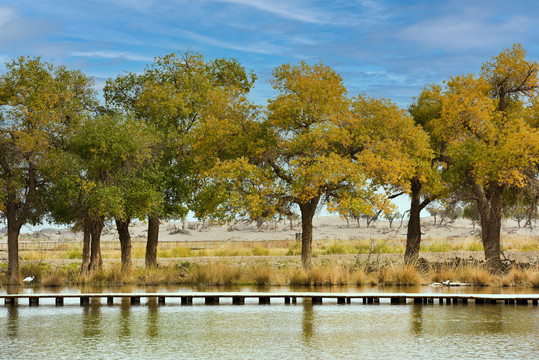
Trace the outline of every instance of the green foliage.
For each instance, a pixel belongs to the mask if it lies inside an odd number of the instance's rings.
[[[107,81],[104,92],[107,103],[133,113],[138,118],[144,121],[157,137],[156,153],[152,154],[159,165],[151,170],[163,180],[158,183],[163,199],[163,208],[155,213],[182,218],[188,214],[187,206],[197,185],[193,181],[193,175],[202,164],[196,164],[192,158],[192,142],[197,140],[189,135],[200,120],[212,117],[212,112],[222,104],[249,91],[257,77],[253,73],[247,74],[244,68],[236,60],[220,59],[205,61],[202,55],[191,52],[183,54],[172,54],[156,58],[153,64],[148,65],[142,74],[128,73]]]
[[[111,217],[120,218],[144,217],[146,213],[159,206],[161,198],[156,186],[161,180],[155,176],[153,159],[150,152],[156,142],[144,124],[127,115],[113,114],[107,114],[84,118],[67,141],[65,152],[58,152],[50,172],[56,176],[54,185],[49,192],[52,216],[58,221],[67,223],[80,221],[87,213],[106,218]]]

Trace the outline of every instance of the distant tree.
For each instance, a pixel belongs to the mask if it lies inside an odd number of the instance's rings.
[[[438,204],[433,204],[429,206],[426,209],[433,218],[433,225],[436,225],[437,220],[437,216],[441,215],[444,209],[442,205]]]
[[[475,230],[475,228],[476,223],[480,220],[480,216],[479,211],[475,202],[474,202],[467,204],[463,209],[463,217],[472,221],[472,225]]]
[[[390,228],[392,228],[392,222],[396,219],[398,219],[402,217],[402,214],[398,211],[390,211],[384,213],[384,217],[389,221]]]

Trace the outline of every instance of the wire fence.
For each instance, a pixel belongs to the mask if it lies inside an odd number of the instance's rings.
[[[157,244],[159,249],[169,249],[178,247],[189,248],[192,250],[207,249],[212,249],[232,245],[240,247],[252,247],[256,246],[265,248],[288,247],[293,240],[253,240],[251,241],[219,240],[213,241],[161,241]],[[71,249],[82,249],[82,242],[50,241],[19,241],[19,251],[59,251]],[[101,250],[120,250],[120,244],[119,240],[101,240]],[[146,241],[135,240],[131,241],[132,247],[146,247]],[[7,251],[8,247],[6,242],[0,242],[0,251]]]

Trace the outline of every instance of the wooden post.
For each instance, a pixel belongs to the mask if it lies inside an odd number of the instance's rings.
[[[165,297],[161,296],[159,297],[158,298],[158,304],[160,305],[164,305],[165,303]]]
[[[422,298],[415,297],[413,302],[415,303],[413,304],[422,304]]]
[[[485,303],[484,299],[475,299],[476,306],[477,305],[484,305]]]
[[[90,302],[90,298],[87,296],[81,296],[80,299],[80,305],[83,306],[88,306]]]
[[[284,302],[286,305],[290,305],[291,301],[290,297],[286,296],[288,297],[284,297]]]
[[[297,298],[296,297],[292,297],[292,304],[297,304]]]
[[[464,305],[468,305],[468,299],[466,298],[462,298],[462,304]]]
[[[537,306],[538,304],[538,300],[532,300],[532,305]]]
[[[209,297],[205,297],[205,305],[219,305],[219,297],[215,296],[207,296]]]
[[[528,303],[528,300],[526,299],[517,299],[516,302],[517,305],[526,305],[527,307]]]
[[[17,304],[17,298],[9,297],[11,298],[5,298],[5,306],[16,306]]]
[[[322,297],[311,297],[311,303],[314,305],[318,304],[319,305],[323,304]]]
[[[62,297],[56,297],[55,302],[56,306],[63,306],[64,304],[64,298]]]
[[[340,298],[337,298],[337,303],[341,305],[346,303],[347,298],[342,297],[338,297]]]
[[[114,303],[114,298],[112,296],[108,296],[107,299],[107,304],[108,306],[112,306]]]
[[[29,306],[38,306],[39,304],[39,298],[37,297],[29,297]]]
[[[270,303],[270,297],[268,296],[263,296],[259,297],[259,304],[262,305],[269,305]]]
[[[183,306],[192,305],[192,297],[186,296],[182,296],[181,299],[181,305]]]
[[[132,296],[131,298],[130,296],[130,301],[131,305],[140,305],[141,302],[140,297],[136,296]]]
[[[233,298],[233,305],[244,305],[245,301],[245,298],[243,297],[236,296],[234,297]]]
[[[347,303],[347,304],[351,304],[351,299],[349,296],[347,299],[346,297]]]

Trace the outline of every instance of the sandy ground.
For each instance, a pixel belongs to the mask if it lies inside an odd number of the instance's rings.
[[[159,241],[247,241],[288,240],[295,239],[296,233],[302,232],[300,222],[295,221],[291,230],[289,221],[265,223],[261,229],[257,229],[255,224],[240,223],[232,225],[215,225],[192,221],[183,223],[179,222],[162,222],[160,228]],[[407,222],[394,221],[391,227],[387,221],[379,221],[367,227],[365,221],[361,220],[359,228],[356,222],[350,221],[349,224],[338,216],[324,216],[314,218],[313,240],[395,239],[405,239]],[[479,236],[479,225],[473,226],[469,220],[459,219],[453,222],[445,222],[441,225],[435,224],[432,217],[422,218],[422,235],[424,240],[435,239],[454,239],[475,237]],[[82,233],[74,233],[67,229],[44,228],[38,231],[21,235],[23,240],[34,239],[56,241],[82,240]],[[535,238],[539,241],[539,224],[534,224],[533,228],[527,227],[519,227],[515,221],[507,220],[502,223],[502,238],[509,238],[513,236]],[[131,227],[130,231],[133,239],[144,239],[147,234],[147,224],[140,222],[135,222]],[[114,225],[108,223],[103,232],[102,240],[117,240],[118,236]],[[0,241],[7,242],[6,236],[0,236]]]
[[[159,241],[184,241],[188,242],[207,241],[248,241],[293,240],[301,228],[300,222],[295,221],[291,230],[289,222],[267,223],[259,230],[254,223],[241,223],[221,226],[190,221],[192,222],[161,222]],[[391,227],[387,221],[379,221],[367,227],[364,220],[359,225],[355,222],[348,223],[338,216],[325,216],[314,218],[313,241],[366,239],[405,240],[407,221],[394,221]],[[454,240],[479,237],[479,226],[474,227],[470,221],[461,218],[453,222],[435,223],[432,217],[422,218],[423,241],[434,239],[443,239]],[[300,256],[273,257],[262,256],[260,257],[218,257],[159,259],[160,263],[164,265],[180,261],[203,263],[219,261],[240,264],[259,262],[278,265],[300,264]],[[315,265],[331,262],[338,262],[342,264],[351,264],[357,261],[388,262],[402,262],[402,254],[360,254],[358,255],[340,255],[318,256],[312,259]],[[82,233],[72,233],[69,229],[46,229],[22,235],[22,240],[63,241],[82,241]],[[527,238],[539,241],[539,227],[519,227],[515,221],[507,220],[502,224],[502,240],[514,237]],[[443,262],[457,258],[483,260],[483,252],[448,252],[444,253],[424,253],[420,255],[430,262]],[[537,264],[539,260],[539,252],[505,252],[504,255],[507,259],[530,264]],[[147,233],[147,223],[137,222],[131,226],[130,232],[134,240],[144,240]],[[104,230],[102,240],[117,241],[118,236],[114,225],[108,224]],[[134,266],[143,265],[144,259],[134,259]],[[81,260],[61,260],[62,263],[77,262]],[[0,236],[0,242],[7,242],[6,236]]]

